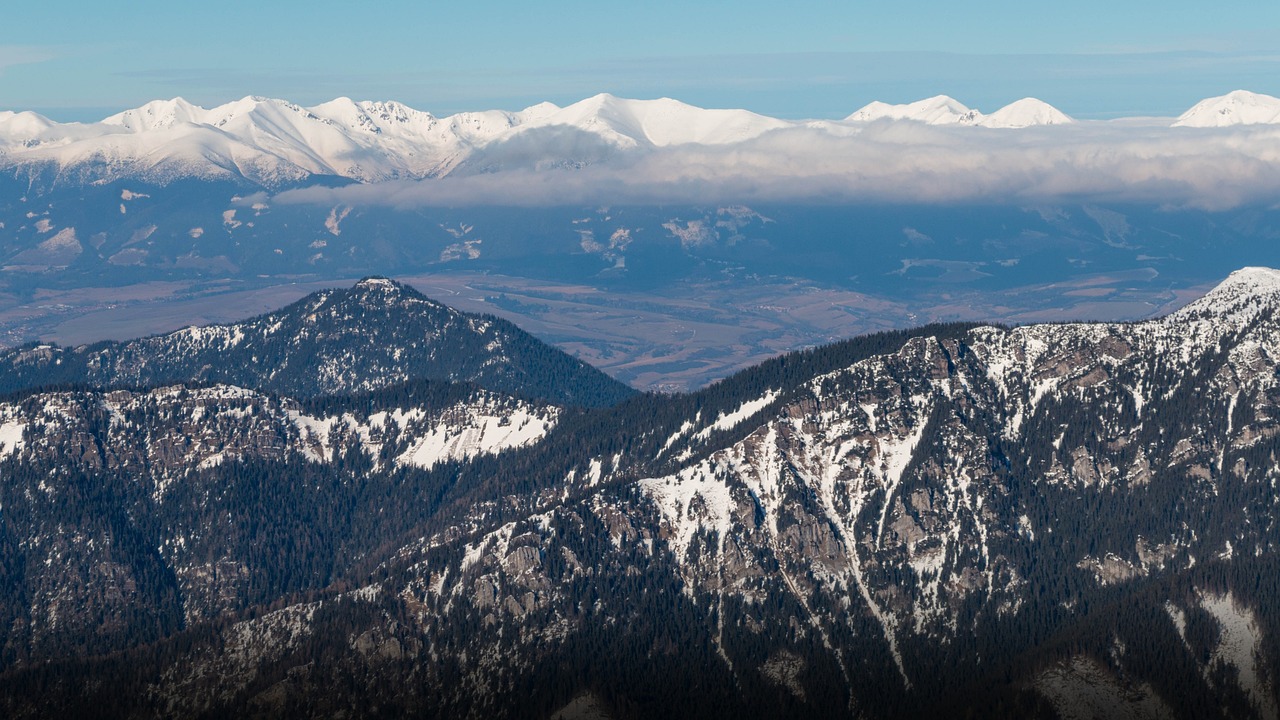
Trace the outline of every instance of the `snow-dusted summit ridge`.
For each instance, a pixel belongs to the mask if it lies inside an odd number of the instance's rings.
[[[143,132],[172,127],[181,123],[196,124],[204,123],[210,112],[179,97],[169,100],[155,100],[138,107],[105,118],[101,124],[117,126],[133,132]]]
[[[1242,90],[1237,90],[1224,95],[1202,100],[1183,114],[1172,124],[1176,127],[1225,127],[1239,125],[1270,124],[1280,123],[1280,98]]]
[[[877,101],[870,103],[847,117],[846,122],[861,123],[885,120],[896,121],[902,120],[934,125],[967,125],[1008,129],[1045,125],[1071,124],[1074,120],[1051,105],[1035,98],[1023,98],[1003,107],[989,115],[985,115],[976,109],[972,109],[945,94],[910,103],[893,105]]]
[[[1169,316],[1170,321],[1210,318],[1221,318],[1229,320],[1241,327],[1263,312],[1280,306],[1280,270],[1264,267],[1246,267],[1235,271],[1201,298],[1187,305]]]
[[[973,109],[946,95],[939,95],[907,104],[889,104],[877,101],[870,103],[851,114],[845,120],[849,122],[873,122],[879,120],[908,120],[933,125],[975,125],[984,117],[980,111]]]
[[[686,144],[723,145],[751,139],[771,130],[790,127],[793,123],[738,109],[704,109],[669,98],[650,100],[624,99],[605,93],[527,120],[516,132],[526,132],[534,128],[554,126],[565,126],[597,134],[622,146],[650,145],[660,147]]]

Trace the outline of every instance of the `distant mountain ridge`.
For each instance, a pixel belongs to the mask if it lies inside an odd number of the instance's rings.
[[[153,101],[93,123],[56,123],[33,112],[0,112],[0,168],[62,184],[101,182],[132,178],[163,184],[180,179],[233,180],[270,188],[287,187],[315,177],[340,178],[361,183],[438,177],[463,171],[488,172],[495,147],[532,141],[552,155],[550,166],[583,162],[574,145],[590,141],[616,151],[695,145],[723,146],[749,141],[775,131],[804,127],[838,130],[844,126],[882,120],[1009,129],[1074,123],[1073,119],[1045,102],[1027,97],[986,115],[944,95],[902,105],[872,102],[842,120],[789,121],[733,109],[703,109],[671,99],[632,100],[601,93],[563,108],[544,102],[519,111],[466,112],[441,118],[396,102],[354,101],[344,97],[307,108],[285,100],[252,96],[207,109],[180,98]],[[1239,91],[1204,101],[1176,121],[1179,126],[1280,122],[1276,98]],[[553,142],[566,131],[582,135],[567,146]]]
[[[907,104],[893,105],[880,102],[872,102],[847,117],[846,122],[865,122],[906,120],[931,125],[966,125],[992,128],[1015,129],[1036,126],[1072,124],[1074,120],[1049,104],[1034,98],[1024,98],[1009,104],[988,115],[971,108],[948,96],[942,95]]]
[[[460,312],[426,298],[414,289],[386,278],[364,278],[350,289],[319,291],[281,310],[239,323],[188,328],[167,334],[126,342],[110,342],[70,348],[47,345],[27,346],[0,352],[0,393],[58,384],[79,384],[108,388],[147,386],[178,383],[226,383],[252,389],[306,397],[363,392],[419,380],[466,383],[497,392],[516,394],[562,405],[596,406],[614,404],[635,392],[605,374],[537,340],[503,319]]]

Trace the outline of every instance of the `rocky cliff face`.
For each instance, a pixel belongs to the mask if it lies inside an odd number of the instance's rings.
[[[485,417],[528,415],[525,448],[427,468],[416,451],[444,415],[414,425],[404,409],[341,420],[309,414],[297,404],[228,388],[124,394],[95,395],[89,402],[106,432],[78,436],[43,418],[86,416],[61,395],[36,395],[5,407],[0,433],[15,487],[63,499],[71,488],[40,489],[41,467],[94,468],[97,457],[142,458],[163,470],[142,487],[160,516],[169,497],[201,508],[171,542],[198,543],[201,566],[162,544],[155,566],[177,568],[169,586],[112,558],[126,527],[151,534],[144,522],[50,530],[54,510],[30,509],[31,535],[8,541],[30,559],[12,581],[22,586],[29,650],[5,675],[12,713],[40,714],[21,692],[78,677],[75,663],[37,674],[30,663],[48,655],[35,626],[71,607],[106,607],[138,593],[159,593],[150,617],[79,651],[84,656],[129,642],[145,625],[159,643],[127,657],[89,661],[96,673],[132,677],[129,713],[190,715],[213,712],[314,715],[420,712],[429,715],[543,717],[586,707],[610,716],[841,716],[1276,717],[1280,675],[1280,572],[1276,451],[1280,434],[1280,271],[1246,268],[1199,301],[1168,317],[1141,323],[940,329],[912,337],[886,353],[776,366],[812,369],[732,381],[687,398],[646,399],[572,417],[511,403]],[[266,513],[255,539],[284,536],[330,558],[320,565],[257,555],[239,540],[244,491],[213,500],[216,485],[263,490],[279,465],[245,463],[251,457],[296,459],[325,473],[280,476],[295,513]],[[51,598],[29,546],[56,542],[64,578],[65,597]],[[433,511],[396,521],[403,531],[381,536],[346,518],[389,518],[427,496]],[[57,707],[109,697],[116,688],[89,686]],[[306,581],[272,579],[273,566],[297,571]],[[326,484],[370,486],[359,494],[320,489]],[[44,447],[63,460],[39,464]],[[323,511],[320,498],[351,504]],[[122,485],[146,474],[121,472]]]

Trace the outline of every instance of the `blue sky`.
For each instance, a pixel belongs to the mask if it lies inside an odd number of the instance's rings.
[[[741,107],[780,117],[841,117],[874,99],[903,102],[943,92],[984,111],[1032,94],[1078,117],[1179,113],[1200,98],[1242,88],[1280,96],[1280,2],[1251,2],[1217,6],[1181,0],[1081,0],[1053,3],[998,0],[886,2],[797,0],[786,5],[756,0],[628,3],[594,2],[329,2],[136,2],[109,4],[94,0],[51,0],[5,8],[6,38],[0,38],[0,109],[36,109],[59,120],[89,120],[153,99],[179,96],[209,106],[254,93],[311,104],[344,95],[359,99],[395,99],[438,114],[492,108],[517,109],[545,99],[563,105],[604,90],[627,98],[669,96],[702,106]]]

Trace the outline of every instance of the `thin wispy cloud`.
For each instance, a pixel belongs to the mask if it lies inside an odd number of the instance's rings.
[[[59,52],[53,48],[45,46],[17,45],[0,45],[0,73],[12,67],[39,63],[48,61],[59,57]]]

